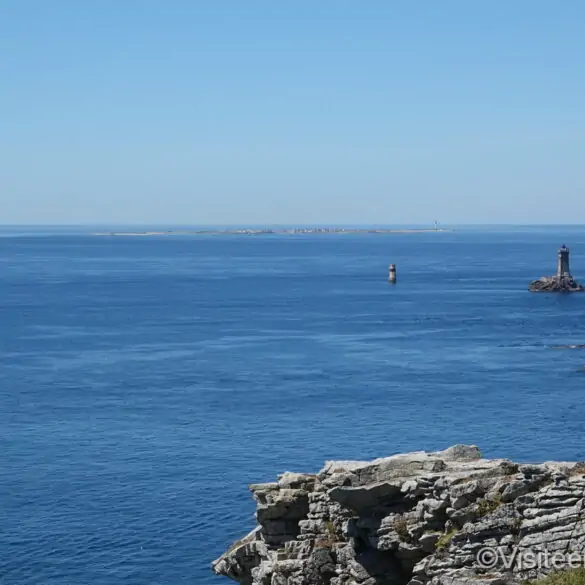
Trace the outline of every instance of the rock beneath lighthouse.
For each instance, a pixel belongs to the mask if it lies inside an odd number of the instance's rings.
[[[581,285],[571,276],[564,275],[560,277],[558,276],[546,277],[533,281],[529,286],[529,291],[534,292],[584,292],[585,288]]]

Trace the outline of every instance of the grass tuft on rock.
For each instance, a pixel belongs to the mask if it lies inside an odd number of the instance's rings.
[[[439,551],[447,549],[451,542],[454,536],[457,534],[458,530],[457,528],[453,528],[440,536],[436,543],[435,547],[437,551]]]
[[[479,499],[477,502],[476,510],[479,517],[483,517],[488,515],[495,511],[502,503],[501,498],[501,494],[496,494],[495,498],[489,499]]]
[[[394,530],[398,535],[401,541],[406,542],[410,542],[412,538],[408,529],[408,524],[405,518],[398,518],[394,521],[393,526]]]
[[[570,570],[555,572],[539,580],[526,582],[526,585],[585,585],[585,568],[578,568]]]

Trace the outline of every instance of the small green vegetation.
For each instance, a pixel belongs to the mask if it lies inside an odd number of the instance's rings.
[[[326,537],[315,539],[314,548],[319,549],[324,549],[322,548],[331,549],[336,544],[337,540],[336,538]]]
[[[477,504],[476,511],[479,517],[483,517],[488,515],[495,511],[502,503],[501,498],[501,494],[497,493],[493,498],[489,499],[478,499]]]
[[[404,542],[409,542],[413,539],[408,529],[408,524],[405,518],[398,518],[394,520],[393,527],[394,531],[398,534],[399,539]]]
[[[339,540],[336,528],[334,524],[331,520],[326,520],[323,524],[328,535],[319,537],[315,541],[315,548],[332,548],[335,543],[339,542]]]
[[[458,530],[457,528],[453,528],[440,536],[436,543],[435,547],[437,551],[445,550],[450,544],[454,536],[457,534]]]
[[[526,582],[526,585],[585,585],[585,568],[574,569],[565,571],[555,572],[540,580]]]

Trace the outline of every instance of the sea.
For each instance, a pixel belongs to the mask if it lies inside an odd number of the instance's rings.
[[[451,231],[421,233],[236,236],[98,236],[93,228],[0,228],[0,585],[217,585],[228,580],[214,576],[209,563],[254,526],[254,505],[247,484],[273,480],[284,471],[317,472],[328,459],[371,459],[406,451],[442,449],[457,443],[477,444],[486,457],[505,457],[526,462],[585,459],[585,349],[557,347],[585,344],[585,296],[527,292],[529,281],[555,272],[557,251],[563,243],[570,247],[573,274],[585,282],[585,228],[581,226],[461,227]],[[388,264],[397,264],[397,284],[388,284]]]

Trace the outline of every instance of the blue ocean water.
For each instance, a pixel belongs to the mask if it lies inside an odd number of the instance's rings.
[[[585,350],[553,349],[553,345],[585,343],[585,295],[529,294],[525,288],[531,279],[555,272],[556,250],[563,242],[571,247],[574,273],[585,281],[585,228],[479,229],[440,233],[382,235],[227,237],[96,237],[82,232],[21,229],[4,230],[0,239],[0,584],[5,585],[212,585],[224,581],[212,575],[208,563],[254,524],[254,507],[246,486],[250,482],[268,481],[284,470],[317,471],[326,458],[373,458],[407,450],[440,449],[458,442],[479,444],[486,456],[503,456],[528,461],[551,459],[585,459]],[[392,262],[398,264],[398,285],[387,284],[387,267]]]

